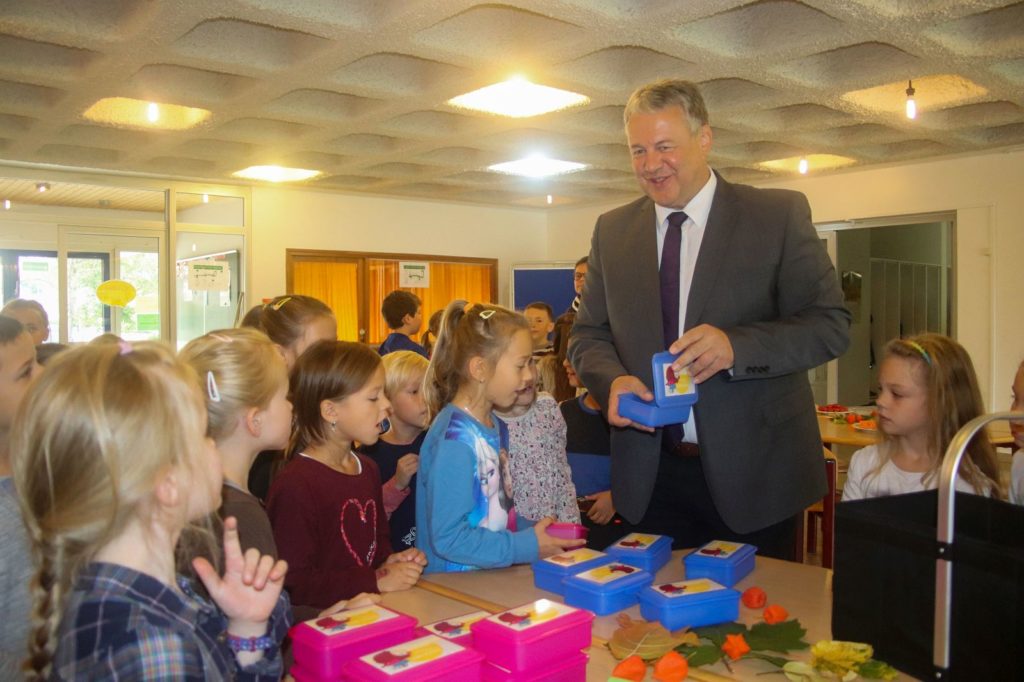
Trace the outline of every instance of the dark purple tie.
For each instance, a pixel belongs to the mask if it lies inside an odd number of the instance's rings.
[[[679,338],[680,265],[681,226],[687,219],[685,212],[677,211],[668,215],[668,226],[663,245],[659,272],[661,294],[663,337],[665,350]],[[683,433],[681,425],[674,424],[665,426],[663,437],[664,441],[663,446],[672,447],[682,441]]]
[[[679,336],[680,266],[681,225],[688,219],[685,212],[677,211],[668,215],[668,226],[663,245],[659,272],[662,312],[663,338],[666,350]]]

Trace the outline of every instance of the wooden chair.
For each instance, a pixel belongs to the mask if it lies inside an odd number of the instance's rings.
[[[834,556],[834,529],[838,466],[835,456],[825,447],[824,452],[824,458],[828,488],[824,498],[807,509],[806,540],[807,552],[815,552],[817,548],[817,526],[820,518],[822,530],[821,564],[823,568],[832,568]]]

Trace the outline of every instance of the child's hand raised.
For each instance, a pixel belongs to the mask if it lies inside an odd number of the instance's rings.
[[[229,516],[224,522],[224,549],[225,561],[223,577],[218,575],[209,561],[204,558],[195,558],[191,564],[213,600],[229,620],[228,630],[233,635],[243,637],[262,636],[266,631],[266,624],[282,590],[288,563],[282,560],[276,561],[270,555],[262,555],[254,548],[241,552],[236,519]]]
[[[377,586],[380,593],[399,591],[408,589],[415,585],[419,578],[423,568],[420,564],[414,561],[396,561],[385,564],[377,569]]]
[[[582,539],[562,539],[550,535],[545,531],[554,521],[552,517],[548,517],[539,521],[534,525],[533,529],[537,537],[539,558],[543,558],[585,545],[586,541]]]
[[[417,472],[418,468],[419,456],[414,453],[408,453],[400,458],[397,463],[395,475],[395,485],[398,490],[403,490],[409,486],[412,478]]]

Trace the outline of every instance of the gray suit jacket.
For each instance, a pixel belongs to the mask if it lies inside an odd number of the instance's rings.
[[[821,441],[806,371],[840,355],[848,346],[849,318],[831,261],[813,226],[808,202],[801,193],[730,184],[719,178],[689,293],[684,330],[706,323],[722,329],[730,339],[735,355],[733,374],[722,371],[701,384],[695,409],[702,462],[710,493],[723,520],[736,532],[748,533],[787,519],[826,493]],[[636,375],[651,387],[651,355],[663,350],[654,203],[646,197],[600,216],[594,231],[582,301],[568,352],[584,383],[605,406],[611,384],[619,375]],[[650,435],[633,429],[612,429],[612,490],[615,507],[629,522],[638,522],[647,510],[658,469],[661,429]]]

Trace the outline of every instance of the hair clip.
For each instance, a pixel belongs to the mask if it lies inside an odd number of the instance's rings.
[[[497,309],[486,309],[479,312],[480,317],[485,320],[489,320],[495,313]]]
[[[118,340],[119,351],[119,355],[126,355],[133,352],[133,348],[129,342],[122,340]]]
[[[281,310],[279,309],[284,306],[287,302],[291,300],[291,296],[286,296],[280,300],[269,305],[275,311]]]
[[[209,399],[213,402],[221,403],[221,398],[213,371],[209,370],[207,373],[207,391]]]
[[[232,343],[233,339],[227,336],[222,335],[217,333],[209,333],[209,337],[225,343]]]
[[[918,343],[914,341],[905,341],[905,343],[917,351],[923,358],[929,366],[932,366],[932,360],[928,352]]]

